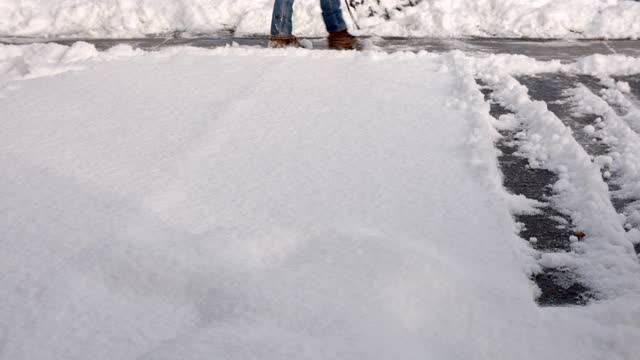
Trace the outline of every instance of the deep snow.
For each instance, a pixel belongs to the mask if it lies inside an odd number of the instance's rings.
[[[269,50],[232,47],[213,50],[178,48],[148,53],[121,46],[101,53],[85,42],[74,45],[0,46],[0,211],[0,358],[5,359],[273,359],[277,358],[458,359],[634,359],[640,350],[636,340],[640,334],[640,268],[615,212],[593,209],[590,197],[575,196],[581,191],[591,192],[608,207],[595,165],[588,165],[568,132],[528,99],[525,90],[512,83],[512,73],[558,71],[605,75],[640,73],[638,59],[621,56],[593,56],[571,64],[540,62],[521,56],[471,57],[459,52],[441,55],[425,53],[344,53],[298,50]],[[532,128],[547,121],[549,129],[530,136],[541,146],[532,158],[552,167],[566,162],[568,175],[559,190],[567,209],[583,217],[598,216],[593,237],[574,254],[540,258],[517,234],[511,212],[533,210],[534,203],[505,193],[496,160],[496,125],[473,78],[490,81]],[[585,307],[541,309],[534,302],[537,290],[527,276],[540,269],[538,261],[575,266],[600,293],[599,300]]]
[[[365,4],[358,7],[355,12],[358,21],[363,28],[360,34],[399,36],[461,37],[478,36],[549,38],[640,38],[640,3],[627,0],[422,0],[413,7],[403,7],[398,11],[398,5],[408,3],[403,0],[383,0],[379,6],[372,0],[365,0]],[[268,33],[273,0],[0,0],[0,36],[27,36],[128,37],[171,33],[178,31],[193,35],[202,33],[209,34],[230,29],[240,35]],[[296,34],[307,36],[325,36],[318,0],[297,0],[294,9],[294,25]],[[377,15],[369,17],[371,6]],[[382,13],[387,13],[390,18],[385,20]],[[345,18],[351,22],[345,10]]]

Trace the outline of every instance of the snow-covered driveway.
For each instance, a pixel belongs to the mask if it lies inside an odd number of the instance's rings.
[[[78,43],[71,48],[57,45],[7,46],[0,48],[0,215],[0,359],[329,359],[631,359],[638,353],[640,266],[613,207],[595,211],[590,205],[612,206],[598,171],[567,131],[528,99],[504,68],[587,72],[598,68],[600,57],[569,66],[515,57],[472,59],[460,53],[344,53],[298,50],[280,51],[234,47],[211,50],[178,48],[146,53],[121,46],[100,54],[89,44]],[[563,167],[559,201],[580,223],[604,213],[593,236],[575,254],[544,258],[519,237],[513,213],[534,213],[537,202],[508,194],[503,185],[494,142],[516,117],[534,128],[547,121],[549,131],[519,137],[531,160]],[[529,277],[553,261],[573,266],[601,296],[586,307],[542,309],[534,302],[538,290]],[[480,78],[515,115],[494,119],[475,79]],[[595,192],[584,211],[569,208],[576,204],[575,189]],[[633,58],[609,59],[619,72],[640,68]]]

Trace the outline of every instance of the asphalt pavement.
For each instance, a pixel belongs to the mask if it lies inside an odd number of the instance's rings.
[[[415,52],[423,50],[435,52],[444,52],[454,50],[469,52],[500,54],[521,54],[541,60],[549,60],[556,59],[568,62],[592,54],[621,54],[640,57],[640,40],[555,40],[533,39],[470,38],[454,39],[420,38],[365,37],[362,40],[371,48],[389,52],[404,51],[411,51]],[[184,38],[177,34],[165,37],[157,36],[144,38],[122,39],[51,38],[5,37],[0,37],[0,43],[9,44],[25,44],[37,42],[50,42],[68,45],[78,41],[84,41],[94,44],[100,51],[119,44],[128,44],[134,47],[149,50],[173,46],[190,46],[206,48],[213,48],[235,43],[240,45],[266,47],[268,43],[268,36],[236,37],[230,34],[217,34],[213,36],[204,36]],[[327,49],[326,38],[303,38],[310,42],[314,49]]]

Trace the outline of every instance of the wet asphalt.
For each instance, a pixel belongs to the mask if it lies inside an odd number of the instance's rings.
[[[433,38],[363,37],[363,41],[370,47],[387,52],[406,51],[411,51],[415,52],[423,50],[434,52],[445,52],[455,50],[494,54],[520,54],[542,60],[551,60],[556,59],[567,62],[592,54],[621,54],[640,57],[640,40],[564,40],[480,38],[445,39]],[[7,44],[24,44],[38,42],[50,43],[50,42],[68,45],[78,41],[85,41],[93,44],[100,50],[104,50],[119,44],[128,44],[136,48],[151,50],[173,46],[191,46],[205,48],[213,48],[235,43],[246,46],[266,47],[268,43],[268,36],[258,36],[238,37],[225,33],[212,36],[201,36],[184,38],[178,33],[166,37],[158,36],[128,39],[51,38],[0,37],[0,43]],[[314,49],[327,49],[327,41],[323,38],[304,38],[312,44]]]

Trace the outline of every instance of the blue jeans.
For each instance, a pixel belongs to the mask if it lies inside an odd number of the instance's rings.
[[[275,0],[273,14],[272,18],[271,33],[272,36],[290,36],[292,33],[292,24],[293,6],[294,0]],[[320,0],[323,18],[327,31],[332,32],[341,31],[347,29],[347,26],[342,15],[341,6],[341,0]]]

